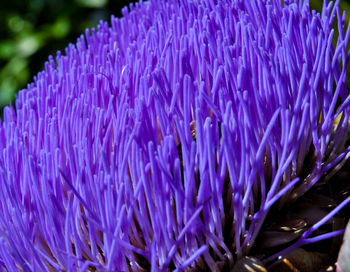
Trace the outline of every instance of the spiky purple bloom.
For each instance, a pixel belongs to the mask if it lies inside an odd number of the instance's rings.
[[[237,260],[248,254],[271,207],[275,204],[282,206],[300,197],[325,175],[347,160],[349,149],[346,143],[350,110],[346,76],[349,54],[346,48],[350,33],[350,28],[344,30],[344,18],[339,15],[338,2],[333,6],[325,1],[322,14],[309,10],[308,1],[287,1],[199,0],[150,0],[125,8],[121,19],[112,17],[110,26],[104,22],[78,39],[76,45],[69,45],[64,54],[58,52],[55,60],[52,56],[32,84],[18,94],[15,105],[4,109],[4,118],[0,130],[0,267],[9,271],[129,271],[202,269],[217,270],[223,262],[232,267]],[[336,235],[339,231],[311,238],[310,234],[350,201],[348,197],[329,215],[306,231],[294,247]],[[332,22],[338,21],[339,37],[334,48]],[[304,176],[303,165],[307,162],[311,170]]]

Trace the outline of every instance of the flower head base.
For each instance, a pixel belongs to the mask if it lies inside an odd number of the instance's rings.
[[[214,0],[170,1],[150,0],[125,8],[121,19],[112,18],[110,27],[104,22],[78,39],[76,45],[68,45],[64,56],[58,51],[56,59],[50,57],[44,69],[24,91],[18,94],[15,107],[6,107],[0,131],[0,240],[0,266],[12,271],[89,271],[149,271],[197,268],[214,270],[231,265],[249,253],[272,205],[286,205],[300,197],[336,165],[346,160],[350,149],[347,144],[350,95],[346,86],[346,75],[349,56],[346,47],[350,33],[350,27],[346,31],[337,6],[324,2],[323,14],[310,13],[308,2],[286,1],[266,1]],[[318,239],[309,235],[349,202],[349,197],[324,219],[309,228],[295,245],[301,245]],[[332,45],[334,31],[331,26],[337,16],[339,35],[336,46]],[[309,169],[307,173],[302,169],[307,162]]]

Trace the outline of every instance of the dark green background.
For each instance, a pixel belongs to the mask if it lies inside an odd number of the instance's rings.
[[[50,54],[55,55],[58,50],[63,50],[70,43],[75,43],[77,38],[83,33],[86,28],[90,28],[97,25],[100,19],[109,21],[111,15],[121,16],[121,8],[133,1],[100,0],[0,0],[0,110],[14,100],[14,94],[19,90],[25,88],[28,83],[32,82],[34,76],[42,69],[45,62]],[[321,0],[310,0],[311,8],[319,11],[323,1]],[[350,11],[350,6],[347,1],[343,0],[341,3],[341,9]]]
[[[34,77],[39,71],[43,70],[44,64],[50,54],[55,55],[58,50],[64,51],[65,47],[70,43],[75,43],[78,37],[83,34],[86,28],[90,28],[96,26],[100,20],[104,20],[109,21],[112,14],[119,17],[121,16],[121,9],[130,3],[137,1],[99,0],[0,0],[0,110],[14,100],[15,93],[26,87],[28,83],[32,82]]]

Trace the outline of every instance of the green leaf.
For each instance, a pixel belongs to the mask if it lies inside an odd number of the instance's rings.
[[[40,35],[25,35],[18,40],[16,47],[18,55],[25,57],[29,56],[33,54],[40,48],[42,39]]]
[[[75,2],[79,5],[84,7],[95,8],[101,8],[105,6],[106,5],[108,1],[106,0],[76,0]]]

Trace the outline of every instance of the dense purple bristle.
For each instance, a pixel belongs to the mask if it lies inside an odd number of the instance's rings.
[[[51,57],[32,84],[18,94],[15,105],[6,108],[0,130],[0,267],[12,271],[94,271],[152,271],[201,267],[214,271],[222,260],[232,265],[236,260],[248,254],[272,205],[278,202],[282,205],[298,198],[308,190],[328,171],[347,158],[349,148],[346,143],[350,110],[350,98],[346,83],[349,54],[346,48],[350,33],[350,28],[344,30],[344,21],[340,16],[337,0],[334,6],[325,2],[322,14],[310,12],[308,1],[279,1],[151,0],[123,9],[123,18],[111,18],[111,27],[105,22],[80,37],[75,45],[69,45],[63,54],[58,52],[56,58]],[[303,177],[303,166],[308,155],[311,159],[311,171]],[[311,227],[296,245],[305,244],[313,231]],[[338,20],[339,38],[335,41],[332,23]],[[229,225],[231,238],[224,231]],[[346,199],[338,210],[350,201]]]

